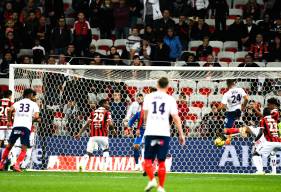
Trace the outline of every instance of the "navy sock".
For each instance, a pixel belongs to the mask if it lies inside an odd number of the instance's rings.
[[[134,149],[134,155],[135,163],[138,164],[139,163],[139,159],[140,155],[139,150]]]

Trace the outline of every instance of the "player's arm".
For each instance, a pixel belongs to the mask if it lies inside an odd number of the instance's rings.
[[[243,97],[243,102],[241,106],[241,110],[244,111],[247,105],[249,100],[249,97],[246,93]]]
[[[88,119],[86,123],[79,131],[75,136],[75,139],[80,139],[81,134],[87,129],[91,122],[91,119]]]
[[[226,109],[227,105],[227,96],[228,95],[224,94],[221,102],[219,106],[218,107],[218,111],[222,111],[222,110]]]
[[[179,118],[178,114],[173,114],[172,117],[175,124],[178,130],[179,138],[179,143],[182,145],[186,144],[185,143],[185,137],[183,133],[181,121],[180,116]]]
[[[138,112],[134,115],[133,116],[129,121],[128,124],[128,128],[131,129],[132,129],[132,127],[137,119],[139,118],[139,112]]]
[[[258,134],[254,140],[256,142],[257,141],[262,137],[263,133],[263,128],[261,128],[260,127],[259,132]]]
[[[10,127],[12,124],[12,114],[15,110],[15,108],[16,107],[12,106],[8,109],[8,115],[7,113],[8,117],[7,116],[8,120],[8,125],[6,126]]]
[[[33,122],[39,122],[40,120],[40,116],[39,112],[35,112],[33,116]]]

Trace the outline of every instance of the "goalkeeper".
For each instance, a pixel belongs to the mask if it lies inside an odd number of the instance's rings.
[[[136,129],[136,137],[134,141],[134,147],[133,145],[134,150],[134,154],[135,164],[136,162],[135,170],[140,170],[141,166],[139,165],[141,165],[139,161],[140,153],[140,149],[143,157],[144,153],[144,148],[142,147],[143,141],[143,137],[145,129],[144,130],[143,124],[143,120],[144,112],[141,108],[141,111],[138,112],[129,120],[128,125],[129,132],[131,132],[133,126],[136,121],[138,120],[137,126]]]

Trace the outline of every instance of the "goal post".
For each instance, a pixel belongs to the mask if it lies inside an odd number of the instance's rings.
[[[75,140],[74,135],[84,125],[89,114],[97,105],[99,100],[107,98],[110,102],[110,108],[114,125],[117,131],[116,135],[110,132],[109,146],[110,160],[106,171],[133,171],[135,167],[133,155],[133,136],[124,136],[124,121],[128,107],[136,99],[137,93],[148,94],[151,87],[155,87],[157,79],[163,76],[168,77],[170,81],[168,93],[177,99],[179,112],[187,139],[186,145],[180,146],[177,140],[177,130],[172,126],[172,135],[169,154],[166,163],[168,171],[175,172],[210,172],[233,173],[252,173],[255,169],[251,163],[252,149],[252,138],[246,138],[234,137],[232,145],[219,148],[214,146],[213,142],[217,133],[223,131],[224,121],[224,111],[218,111],[217,107],[226,91],[226,79],[237,79],[237,85],[245,90],[250,96],[250,103],[241,120],[237,121],[237,126],[246,125],[257,125],[259,121],[254,112],[253,107],[256,106],[258,110],[262,111],[266,104],[266,100],[271,97],[281,98],[281,68],[248,68],[226,67],[179,67],[115,66],[73,65],[30,65],[10,64],[9,88],[13,91],[13,97],[15,101],[19,100],[25,88],[33,88],[37,93],[37,99],[41,112],[42,122],[35,124],[35,138],[30,168],[35,169],[59,171],[77,171],[81,158],[86,152],[86,148],[89,132],[85,132],[80,140]],[[101,151],[95,151],[87,164],[86,171],[101,171],[103,159]],[[277,151],[278,165],[278,171],[280,171],[281,153]]]

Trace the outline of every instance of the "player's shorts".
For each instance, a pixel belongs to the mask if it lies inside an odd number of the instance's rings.
[[[270,153],[276,150],[280,150],[281,148],[281,142],[265,142],[257,146],[256,147],[255,151],[259,154],[263,156],[267,157],[271,154]]]
[[[35,132],[31,132],[30,135],[30,146],[27,147],[32,148],[35,144]],[[17,139],[16,143],[13,145],[16,147],[21,147],[21,144],[20,139]]]
[[[143,142],[144,130],[140,130],[140,134],[138,138],[137,136],[134,141],[134,145],[141,145]]]
[[[157,157],[158,160],[161,161],[165,161],[169,150],[169,147],[170,137],[164,136],[150,136],[146,135],[145,137],[145,141],[144,158],[147,159],[154,159]]]
[[[235,121],[239,119],[241,116],[241,111],[242,110],[238,109],[234,111],[230,111],[226,112],[225,124],[225,128],[230,128],[234,127],[234,125]]]
[[[108,149],[109,145],[109,142],[108,137],[98,136],[93,136],[95,137],[90,137],[88,142],[87,145],[87,152],[92,153],[93,151],[97,151],[99,149],[104,150]]]
[[[12,132],[9,139],[9,143],[14,145],[16,142],[18,138],[20,138],[21,144],[26,146],[29,147],[30,147],[30,130],[28,128],[24,127],[14,127],[12,130]]]
[[[11,129],[4,128],[0,128],[0,140],[8,140],[12,131]]]

